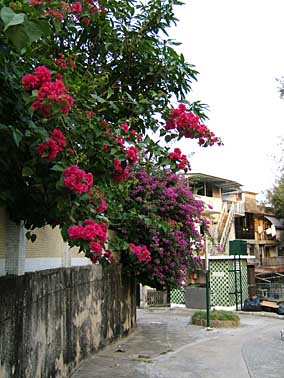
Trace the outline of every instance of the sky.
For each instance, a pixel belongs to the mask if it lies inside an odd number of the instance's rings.
[[[236,181],[243,185],[243,190],[252,191],[260,194],[273,186],[278,173],[278,165],[273,156],[280,156],[279,141],[284,135],[284,101],[279,98],[277,78],[284,76],[284,0],[184,0],[185,5],[177,7],[175,13],[179,20],[176,27],[172,28],[170,36],[183,44],[178,49],[185,57],[186,61],[194,65],[199,73],[197,82],[194,83],[192,92],[186,97],[190,101],[199,100],[209,105],[209,120],[204,123],[223,140],[224,146],[220,147],[216,146],[205,148],[196,147],[195,142],[188,140],[179,144],[185,154],[195,153],[190,160],[193,172],[200,172]]]

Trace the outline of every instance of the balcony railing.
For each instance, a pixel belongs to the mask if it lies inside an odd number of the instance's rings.
[[[284,266],[284,256],[279,256],[277,257],[263,257],[259,259],[256,261],[259,266],[268,267],[277,267]]]

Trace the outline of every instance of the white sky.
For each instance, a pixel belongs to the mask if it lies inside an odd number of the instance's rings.
[[[171,31],[171,37],[183,43],[177,50],[184,54],[187,62],[195,65],[199,73],[198,80],[193,86],[193,93],[187,97],[189,101],[198,100],[208,104],[210,108],[208,115],[210,120],[205,123],[216,135],[221,137],[224,143],[223,147],[196,148],[194,141],[187,141],[180,144],[183,152],[188,154],[195,150],[195,155],[190,159],[193,172],[201,172],[237,181],[243,185],[243,189],[259,193],[272,187],[277,173],[275,160],[271,157],[277,153],[279,137],[284,135],[284,101],[279,98],[276,79],[284,75],[284,0],[184,0],[186,4],[176,8],[176,15],[179,20],[176,28]]]

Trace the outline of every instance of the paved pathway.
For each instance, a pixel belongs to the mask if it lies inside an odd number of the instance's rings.
[[[274,316],[255,316],[241,313],[241,327],[236,329],[216,329],[209,331],[201,327],[190,324],[192,310],[180,308],[155,309],[138,310],[138,325],[136,330],[129,336],[109,346],[83,363],[73,377],[77,378],[194,378],[284,378],[284,342],[280,338],[280,330],[284,328],[284,321]]]

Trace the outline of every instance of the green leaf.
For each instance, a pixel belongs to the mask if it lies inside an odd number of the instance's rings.
[[[8,130],[9,128],[7,125],[0,123],[0,130]]]
[[[12,132],[13,137],[14,141],[17,146],[18,147],[23,137],[23,135],[21,131],[17,129],[13,129]]]
[[[6,31],[9,27],[21,24],[23,24],[25,20],[26,15],[23,13],[15,13],[11,8],[7,7],[2,7],[0,15],[2,20],[4,24],[4,31]]]
[[[99,103],[104,103],[105,101],[106,100],[101,97],[95,94],[91,94],[91,97],[97,101]]]
[[[110,86],[107,92],[107,99],[109,99],[113,94],[114,93],[111,87]]]
[[[18,50],[20,50],[24,48],[30,43],[30,39],[28,35],[25,30],[24,26],[23,25],[19,25],[17,26],[13,26],[8,29],[6,33],[6,34],[8,38],[14,45]]]
[[[164,166],[165,166],[169,164],[169,160],[165,158],[159,158],[159,165]]]
[[[37,235],[35,234],[31,234],[30,240],[32,241],[30,242],[35,242],[35,241],[37,237]]]
[[[172,139],[176,138],[176,135],[174,135],[170,134],[172,135],[167,135],[165,136],[165,140],[167,143],[171,141]]]
[[[41,37],[43,33],[42,31],[36,23],[32,22],[25,22],[24,25],[24,29],[29,38],[30,43],[31,43],[41,38]]]
[[[85,193],[80,196],[80,200],[83,201],[88,200],[90,197],[88,193]]]
[[[144,220],[145,223],[148,227],[152,224],[152,220],[149,218],[145,217]]]
[[[15,14],[15,13],[11,8],[7,7],[4,7],[1,9],[0,16],[4,24],[5,25],[9,24],[9,23],[13,18]]]
[[[60,164],[57,164],[53,165],[50,169],[50,170],[59,172],[63,172],[64,170],[64,166],[63,166]]]
[[[57,190],[59,190],[63,188],[64,187],[64,183],[63,176],[59,177],[61,178],[56,182],[56,186],[55,184]]]
[[[53,22],[54,27],[57,34],[61,31],[62,27],[61,22],[59,21],[54,18],[53,18],[52,22]]]
[[[26,166],[26,168],[25,166],[22,170],[22,176],[24,177],[31,176],[33,175],[33,171],[31,167]]]
[[[39,29],[40,29],[43,34],[47,36],[51,34],[51,30],[52,31],[49,23],[47,22],[49,21],[43,20],[34,20],[36,21],[32,21],[32,23],[36,24]]]
[[[118,106],[116,106],[114,102],[111,101],[109,104],[110,106],[114,111],[115,112],[119,112],[119,110]]]

